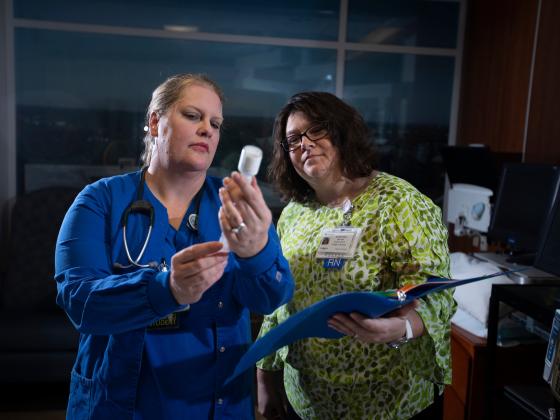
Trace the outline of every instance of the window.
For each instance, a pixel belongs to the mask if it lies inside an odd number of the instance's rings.
[[[448,1],[372,0],[351,0],[349,4],[348,17],[348,41],[372,44],[408,46],[446,48],[456,48],[457,26],[460,2]]]
[[[265,150],[265,166],[272,146],[271,135],[274,116],[292,93],[305,90],[321,90],[336,93],[363,113],[373,133],[372,139],[378,148],[381,168],[410,181],[437,201],[443,193],[444,179],[438,150],[448,142],[452,105],[460,3],[456,1],[382,1],[350,0],[270,3],[257,1],[225,1],[190,2],[167,0],[161,2],[92,0],[88,2],[20,0],[13,1],[17,168],[18,192],[39,188],[46,183],[86,183],[98,177],[127,169],[136,163],[141,151],[145,112],[152,90],[168,76],[182,72],[203,72],[218,82],[226,93],[224,133],[212,170],[214,174],[222,175],[234,169],[242,146],[255,143]],[[269,190],[270,204],[280,206]],[[261,169],[259,179],[265,181],[265,170]],[[78,171],[82,178],[69,175]]]
[[[440,148],[447,144],[449,125],[454,61],[452,57],[429,56],[406,54],[391,54],[360,52],[349,52],[347,56],[344,92],[344,98],[354,105],[364,117],[370,128],[380,161],[380,168],[408,180],[429,196],[436,199],[440,196],[444,183],[444,170],[440,156]]]
[[[284,0],[280,2],[270,2],[259,0],[244,0],[240,1],[222,0],[189,1],[171,0],[61,0],[46,2],[42,0],[16,0],[14,4],[14,14],[16,18],[48,21],[136,28],[159,29],[178,32],[216,33],[234,35],[247,35],[263,37],[275,37],[337,41],[340,4],[338,0]]]

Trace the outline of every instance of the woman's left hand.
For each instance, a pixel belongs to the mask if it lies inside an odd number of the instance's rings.
[[[335,315],[328,320],[328,326],[341,333],[354,338],[364,343],[389,343],[398,340],[403,337],[406,333],[405,319],[409,319],[413,325],[418,325],[418,320],[422,326],[422,322],[415,310],[420,303],[416,300],[399,309],[388,314],[387,316],[378,318],[369,318],[359,313],[354,312],[348,315],[340,313]],[[421,332],[416,331],[415,337],[421,335]]]
[[[224,179],[224,185],[219,192],[222,205],[219,211],[220,226],[224,235],[228,241],[230,250],[240,257],[245,258],[252,257],[261,251],[266,245],[268,241],[268,232],[272,219],[272,214],[265,201],[261,191],[257,184],[255,176],[249,182],[237,172],[233,172],[231,176]]]

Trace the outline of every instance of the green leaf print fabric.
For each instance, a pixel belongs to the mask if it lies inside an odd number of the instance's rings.
[[[293,202],[286,206],[277,224],[284,255],[289,261],[296,285],[293,300],[265,318],[260,333],[261,337],[293,314],[331,295],[354,291],[380,291],[399,288],[406,284],[423,282],[429,277],[449,277],[449,258],[446,229],[442,222],[440,209],[405,180],[380,172],[353,202],[352,226],[364,228],[355,257],[347,262],[341,270],[322,268],[322,262],[314,258],[320,242],[322,229],[340,226],[343,220],[343,211],[311,203],[304,205]],[[417,310],[425,326],[424,335],[395,350],[383,344],[365,344],[348,337],[337,340],[318,338],[300,340],[262,359],[256,366],[264,370],[284,370],[284,382],[289,401],[303,419],[407,419],[428,406],[434,398],[434,384],[440,385],[439,392],[451,379],[450,354],[450,320],[456,308],[451,289],[423,297]]]

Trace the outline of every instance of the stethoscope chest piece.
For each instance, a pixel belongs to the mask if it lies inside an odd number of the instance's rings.
[[[193,213],[188,216],[187,224],[188,228],[189,228],[194,231],[198,231],[198,215],[197,213]]]

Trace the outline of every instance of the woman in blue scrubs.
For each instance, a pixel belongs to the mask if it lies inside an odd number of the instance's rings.
[[[102,179],[86,187],[78,196],[65,217],[57,241],[55,267],[58,290],[57,300],[81,334],[77,359],[72,372],[67,417],[74,419],[164,419],[253,418],[252,377],[250,372],[227,386],[222,385],[251,341],[250,311],[266,315],[290,299],[293,291],[293,281],[271,221],[271,213],[254,178],[248,182],[238,172],[222,180],[206,175],[218,147],[222,122],[222,92],[214,82],[204,76],[184,74],[169,78],[154,91],[147,113],[148,131],[145,139],[144,168],[138,172]]]

